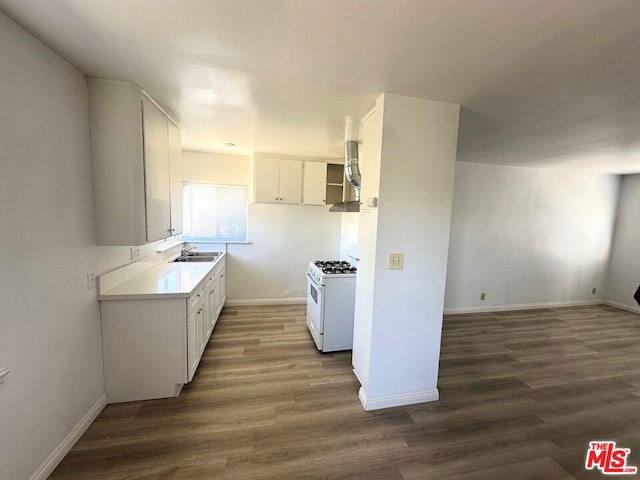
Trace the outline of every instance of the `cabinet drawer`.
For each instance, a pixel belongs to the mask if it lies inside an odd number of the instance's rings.
[[[200,302],[204,300],[205,285],[203,284],[197,288],[193,294],[189,297],[188,302],[188,315],[190,315],[196,308]]]
[[[205,284],[205,291],[206,291],[210,290],[214,282],[216,274],[216,270],[212,270],[207,274]]]

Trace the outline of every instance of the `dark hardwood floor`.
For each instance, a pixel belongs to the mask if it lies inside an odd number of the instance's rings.
[[[536,479],[607,478],[598,471],[586,471],[583,467],[589,440],[615,440],[619,446],[630,448],[629,465],[640,465],[640,316],[604,306],[449,316],[444,320],[438,402],[364,413],[358,399],[358,383],[351,370],[350,352],[323,354],[317,352],[304,324],[304,306],[224,308],[194,380],[178,398],[108,406],[49,478],[57,480],[197,479],[405,479]]]

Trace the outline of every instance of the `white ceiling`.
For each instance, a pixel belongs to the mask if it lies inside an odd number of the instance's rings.
[[[258,151],[318,156],[340,156],[345,135],[355,137],[360,120],[381,91],[462,104],[457,160],[530,166],[583,167],[606,172],[640,172],[640,0],[39,0],[0,0],[0,9],[88,75],[130,81],[144,88],[175,117],[182,127],[184,148],[207,151],[228,151],[225,142],[238,144],[231,152]]]

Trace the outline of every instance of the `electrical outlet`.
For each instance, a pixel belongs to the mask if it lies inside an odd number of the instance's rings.
[[[485,295],[486,297],[485,293],[481,293],[480,295],[480,299],[481,301],[485,300]]]
[[[90,290],[94,289],[96,285],[95,273],[92,272],[87,274],[87,289]]]
[[[131,260],[135,260],[139,258],[140,256],[140,247],[138,246],[134,246],[136,247],[131,247],[130,252]]]
[[[388,265],[388,269],[403,269],[404,259],[404,254],[402,253],[391,253],[390,255],[389,253]]]
[[[596,294],[596,289],[595,286],[592,290],[592,294]]]

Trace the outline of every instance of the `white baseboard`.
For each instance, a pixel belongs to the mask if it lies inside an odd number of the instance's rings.
[[[105,394],[103,394],[90,409],[80,420],[63,440],[51,453],[38,468],[29,478],[29,480],[46,480],[75,444],[89,427],[104,408],[107,403]]]
[[[472,313],[485,313],[507,311],[527,310],[547,308],[569,307],[578,306],[601,305],[605,303],[604,299],[600,298],[594,300],[572,301],[561,301],[518,304],[494,305],[479,306],[463,307],[445,308],[443,312],[446,315],[450,315]]]
[[[437,387],[436,389],[419,392],[413,392],[405,394],[400,394],[378,397],[368,398],[362,386],[359,390],[359,398],[365,410],[368,411],[386,408],[408,405],[427,402],[436,401],[439,399],[439,393]]]
[[[640,314],[640,307],[638,306],[629,305],[614,301],[610,300],[605,300],[603,304],[614,307],[619,309],[628,311],[634,313]]]
[[[285,298],[263,299],[244,299],[228,300],[225,302],[225,306],[248,306],[271,305],[291,305],[306,304],[306,297],[302,298]]]

